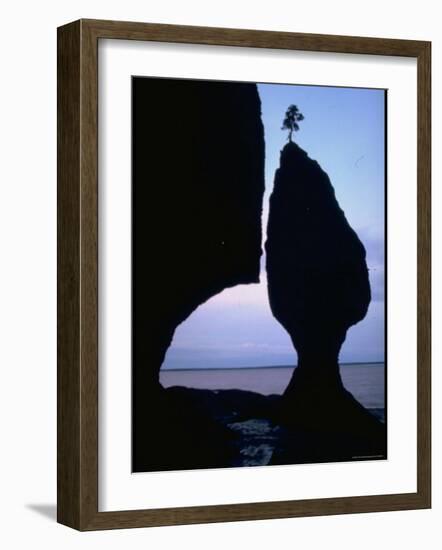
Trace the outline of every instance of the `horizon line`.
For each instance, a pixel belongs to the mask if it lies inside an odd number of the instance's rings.
[[[258,366],[231,367],[198,367],[168,368],[161,368],[159,372],[170,371],[181,371],[212,370],[242,370],[263,369],[267,369],[296,368],[297,364],[293,365],[280,365]],[[385,365],[385,360],[383,361],[367,361],[351,362],[339,363],[339,366],[360,365]]]

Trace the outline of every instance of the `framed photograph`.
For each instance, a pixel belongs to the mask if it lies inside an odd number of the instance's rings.
[[[58,28],[58,522],[80,530],[91,530],[427,508],[431,507],[430,394],[430,42],[92,20],[80,20]]]

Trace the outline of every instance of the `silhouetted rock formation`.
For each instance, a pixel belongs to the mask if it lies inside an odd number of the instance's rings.
[[[261,216],[264,185],[264,139],[257,88],[254,84],[195,81],[138,77],[133,79],[133,383],[134,470],[143,469],[146,450],[143,444],[152,414],[162,415],[161,405],[164,401],[158,379],[158,373],[176,328],[201,304],[224,289],[239,284],[258,283],[261,251]]]
[[[252,392],[239,390],[223,390],[215,391],[174,386],[163,390],[161,402],[156,403],[161,414],[152,415],[145,436],[146,443],[143,471],[155,471],[247,466],[268,464],[274,448],[279,448],[280,429],[269,421],[272,409],[279,396],[266,396]]]
[[[337,201],[328,176],[296,143],[288,143],[281,152],[280,167],[276,172],[273,192],[271,196],[266,249],[269,299],[273,314],[288,332],[298,353],[298,364],[283,398],[280,412],[285,420],[309,429],[362,435],[367,452],[382,452],[384,427],[358,403],[343,387],[339,372],[338,357],[348,329],[365,317],[371,298],[364,246],[348,223]],[[350,454],[348,450],[338,446],[338,453]],[[367,437],[372,439],[367,447]]]

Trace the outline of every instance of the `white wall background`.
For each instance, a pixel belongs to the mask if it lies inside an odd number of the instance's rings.
[[[439,154],[442,148],[442,41],[438,0],[387,2],[380,0],[357,2],[350,0],[306,0],[302,2],[279,0],[261,4],[255,0],[186,0],[163,0],[156,2],[137,2],[133,0],[78,0],[68,3],[41,0],[36,2],[18,0],[3,6],[1,39],[0,164],[0,246],[2,265],[0,272],[0,364],[3,377],[0,386],[0,513],[2,520],[0,542],[4,548],[95,548],[98,543],[108,548],[164,548],[221,549],[248,546],[260,549],[278,547],[359,549],[388,548],[412,549],[420,547],[430,550],[440,547],[442,514],[441,461],[442,408],[441,387],[441,293],[439,285],[434,284],[433,341],[433,423],[434,497],[432,510],[315,518],[281,520],[90,533],[78,533],[55,523],[56,465],[56,69],[56,26],[81,17],[292,31],[433,40],[433,140],[434,282],[441,278],[441,223],[437,216],[441,207],[441,162]]]

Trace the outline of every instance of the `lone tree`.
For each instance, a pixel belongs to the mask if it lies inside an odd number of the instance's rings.
[[[288,138],[289,142],[292,142],[292,135],[293,131],[298,131],[299,127],[298,122],[304,120],[304,116],[299,110],[297,106],[292,104],[288,108],[285,114],[285,116],[281,130],[288,130],[289,132]]]

